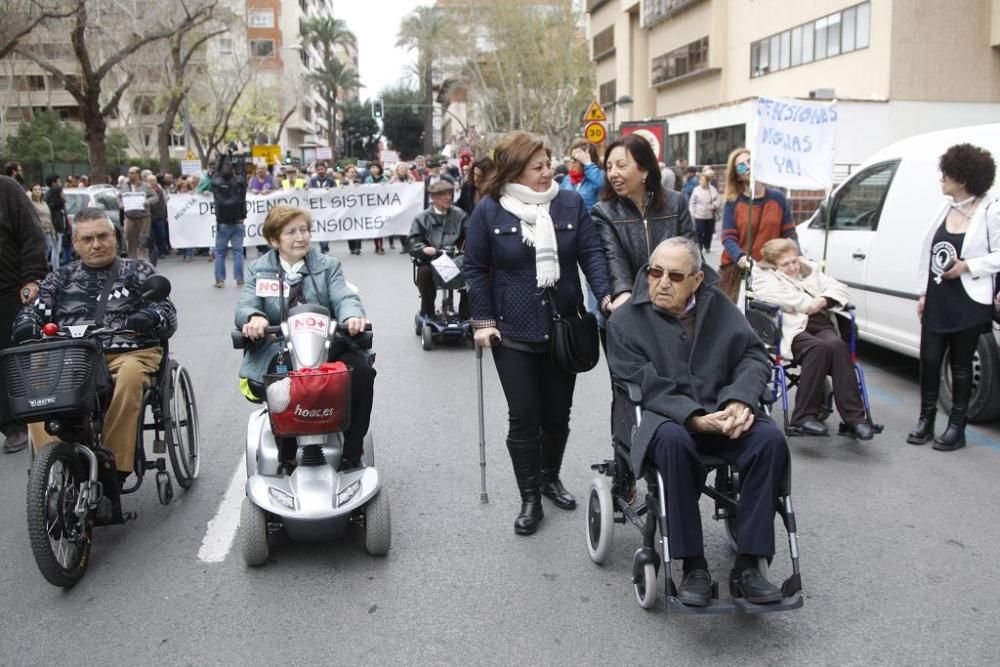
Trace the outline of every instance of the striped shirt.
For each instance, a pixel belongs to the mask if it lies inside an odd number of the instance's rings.
[[[753,202],[753,225],[751,230],[752,246],[750,254],[754,260],[761,261],[761,246],[768,241],[777,238],[789,238],[797,240],[797,235],[790,207],[784,194],[777,190],[767,188],[763,197],[755,198]],[[748,196],[741,195],[734,201],[727,201],[724,208],[722,228],[720,238],[725,249],[721,259],[721,265],[733,264],[744,254],[746,249],[750,207]]]

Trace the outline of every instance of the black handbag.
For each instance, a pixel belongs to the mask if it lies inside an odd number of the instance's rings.
[[[571,315],[561,316],[555,306],[555,292],[551,288],[547,290],[552,316],[551,355],[555,364],[567,373],[575,374],[589,371],[598,364],[600,352],[600,341],[597,320],[593,314],[580,307]]]

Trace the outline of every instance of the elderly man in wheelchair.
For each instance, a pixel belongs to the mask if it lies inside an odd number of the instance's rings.
[[[143,407],[144,393],[154,375],[161,369],[164,353],[161,343],[177,331],[176,309],[168,297],[158,301],[144,301],[144,281],[155,272],[146,261],[117,258],[115,229],[101,210],[86,207],[78,213],[74,221],[72,243],[80,259],[49,274],[40,285],[38,298],[23,308],[15,321],[12,338],[18,343],[42,337],[42,327],[50,323],[62,327],[92,323],[113,330],[101,343],[114,386],[112,396],[103,420],[103,442],[113,455],[121,483],[133,472],[140,412]],[[35,453],[55,438],[47,434],[44,423],[28,425]]]
[[[717,593],[706,563],[698,500],[705,487],[708,470],[704,456],[716,457],[736,470],[740,481],[738,500],[734,503],[736,556],[729,583],[733,598],[758,609],[787,599],[786,592],[772,584],[759,569],[759,561],[774,555],[774,516],[787,489],[789,454],[785,437],[760,406],[771,371],[766,351],[736,306],[717,289],[718,275],[703,271],[700,251],[692,241],[678,237],[664,240],[652,253],[647,267],[638,274],[632,299],[616,311],[608,323],[608,358],[617,385],[629,387],[630,399],[640,401],[641,420],[631,434],[628,456],[636,478],[654,469],[654,479],[662,479],[665,505],[662,528],[668,584],[666,589],[671,597],[670,558],[683,560],[683,579],[674,596],[682,608],[709,607]],[[792,537],[792,547],[797,579],[797,556]]]

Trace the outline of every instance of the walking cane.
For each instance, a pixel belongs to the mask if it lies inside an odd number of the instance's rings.
[[[481,503],[485,504],[489,502],[486,484],[485,432],[484,415],[483,364],[482,359],[483,355],[481,346],[476,345],[477,377],[478,399],[479,452],[480,456],[481,480],[481,488],[480,499]]]

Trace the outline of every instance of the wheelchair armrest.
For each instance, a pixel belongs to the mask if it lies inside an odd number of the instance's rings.
[[[769,302],[758,300],[752,300],[748,303],[748,307],[752,310],[757,310],[772,315],[776,315],[780,310],[780,306]]]
[[[637,405],[641,404],[642,400],[642,393],[640,385],[617,378],[612,378],[614,389],[622,393],[630,403]]]

